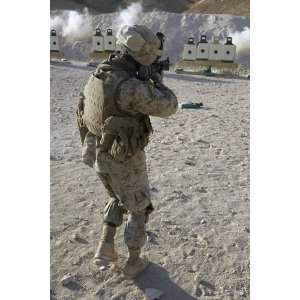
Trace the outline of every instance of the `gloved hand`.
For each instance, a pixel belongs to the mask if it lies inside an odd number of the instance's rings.
[[[162,83],[162,75],[158,72],[156,71],[155,67],[151,66],[141,66],[138,73],[138,78],[143,81],[148,81],[152,80],[152,82],[156,85],[161,85]]]
[[[143,81],[149,81],[151,77],[151,66],[147,66],[141,65],[138,74],[138,78]]]
[[[162,76],[161,74],[157,72],[153,72],[152,74],[151,72],[151,80],[152,80],[154,84],[162,84]]]

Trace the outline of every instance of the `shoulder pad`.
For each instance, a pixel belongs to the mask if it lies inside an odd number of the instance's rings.
[[[113,69],[111,65],[107,63],[102,63],[98,65],[96,71],[96,73],[103,71],[111,71]]]

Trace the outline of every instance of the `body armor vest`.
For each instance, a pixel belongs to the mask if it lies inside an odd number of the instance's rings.
[[[121,161],[134,155],[138,149],[143,149],[148,144],[149,136],[152,132],[152,128],[149,117],[141,113],[132,115],[128,112],[121,110],[116,103],[116,99],[121,83],[136,75],[135,70],[121,58],[114,60],[109,60],[98,66],[96,72],[91,75],[84,89],[84,110],[82,118],[86,126],[91,133],[100,138],[100,152],[108,151],[114,159]]]
[[[119,84],[131,77],[127,72],[119,69],[115,70],[109,65],[104,64],[99,66],[96,73],[91,75],[84,89],[84,110],[83,119],[90,132],[97,136],[101,137],[102,133],[102,130],[105,120],[111,116],[124,117],[128,117],[128,114],[118,109],[115,102],[115,98]]]

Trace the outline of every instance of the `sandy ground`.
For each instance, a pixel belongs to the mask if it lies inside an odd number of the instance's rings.
[[[82,88],[92,70],[80,65],[61,66],[51,65],[51,286],[51,298],[59,300],[84,299],[145,300],[146,289],[154,288],[163,292],[160,300],[225,299],[249,299],[249,80],[230,79],[167,73],[165,77],[165,83],[176,92],[179,102],[188,101],[203,102],[206,109],[197,110],[179,109],[178,113],[167,119],[152,118],[153,126],[155,130],[152,140],[146,151],[153,202],[155,209],[148,224],[148,240],[143,252],[152,262],[146,271],[133,281],[124,279],[116,266],[106,266],[103,271],[92,266],[91,260],[100,236],[101,229],[102,211],[107,197],[105,191],[92,169],[81,163],[81,147],[76,125],[75,111],[78,93]],[[121,256],[120,265],[127,254],[123,239],[123,225],[117,234],[117,247]],[[61,282],[62,278],[69,273],[70,280],[64,287]]]

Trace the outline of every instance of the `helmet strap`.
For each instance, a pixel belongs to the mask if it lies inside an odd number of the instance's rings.
[[[123,55],[123,58],[128,62],[132,64],[136,67],[137,70],[139,70],[140,66],[142,65],[138,62],[126,51]]]

